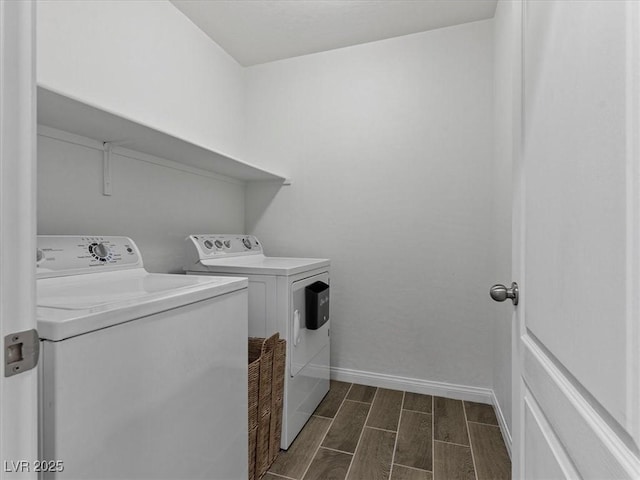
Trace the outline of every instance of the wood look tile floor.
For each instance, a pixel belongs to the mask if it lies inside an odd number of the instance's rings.
[[[470,402],[333,381],[330,391],[291,446],[288,451],[282,451],[263,479],[268,480],[510,480],[511,463],[492,406]]]

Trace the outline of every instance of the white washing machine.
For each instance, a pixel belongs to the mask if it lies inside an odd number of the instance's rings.
[[[188,274],[239,275],[249,277],[249,336],[268,337],[277,331],[287,342],[287,350],[283,407],[283,419],[281,447],[287,449],[329,390],[330,360],[329,269],[329,259],[266,257],[259,241],[254,236],[205,234],[189,236],[186,240],[185,270]]]
[[[190,276],[148,273],[143,267],[142,258],[134,242],[127,237],[93,236],[39,236],[37,256],[37,299],[38,331],[41,338],[40,385],[40,459],[62,461],[62,472],[44,474],[45,478],[72,479],[194,479],[245,480],[247,476],[247,282],[246,278]]]

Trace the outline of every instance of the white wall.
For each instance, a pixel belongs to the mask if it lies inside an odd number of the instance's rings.
[[[513,129],[518,127],[513,123],[513,73],[515,66],[514,36],[517,32],[517,20],[513,2],[503,0],[498,2],[494,22],[495,114],[493,206],[492,264],[494,268],[494,283],[510,284],[513,279],[511,270],[512,258],[512,179]],[[509,431],[512,429],[511,362],[512,308],[510,303],[492,303],[493,331],[493,385],[495,394]]]
[[[246,222],[244,187],[118,156],[114,160],[114,196],[101,196],[101,151],[49,139],[39,139],[39,233],[128,234],[141,245],[147,267],[153,271],[180,271],[183,235],[197,231],[246,231],[262,237],[270,254],[327,256],[333,260],[333,366],[439,381],[488,387],[494,386],[503,411],[509,413],[508,329],[503,329],[505,309],[487,302],[487,287],[495,281],[509,282],[509,266],[489,243],[504,240],[508,221],[499,207],[508,195],[506,105],[497,102],[496,119],[498,126],[495,161],[492,165],[493,40],[500,56],[496,69],[496,93],[502,94],[504,45],[489,20],[243,69],[167,1],[38,2],[38,82],[46,87],[199,144],[234,155],[241,154],[264,167],[290,172],[295,185],[281,189],[266,182],[246,189]]]
[[[260,237],[269,255],[330,257],[332,261],[332,366],[471,386],[492,387],[492,307],[487,291],[494,277],[490,244],[492,238],[493,72],[493,22],[488,20],[251,67],[246,70],[246,157],[260,158],[263,166],[290,172],[294,185],[278,190],[265,184],[247,188],[246,231]]]
[[[142,0],[78,1],[57,0],[53,1],[39,1],[37,7],[37,83],[58,92],[209,148],[232,155],[237,154],[242,134],[243,103],[242,68],[168,1]]]
[[[153,272],[182,273],[184,245],[184,238],[189,234],[206,231],[239,232],[244,228],[244,185],[179,170],[114,154],[112,161],[113,196],[102,196],[102,152],[99,144],[88,139],[80,139],[88,145],[94,144],[95,149],[38,135],[38,234],[51,234],[126,235],[133,238],[141,250],[146,269]]]

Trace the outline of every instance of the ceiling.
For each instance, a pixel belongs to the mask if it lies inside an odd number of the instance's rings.
[[[494,16],[497,0],[172,0],[173,4],[189,18],[213,40],[242,65],[247,66],[415,33],[490,18]]]

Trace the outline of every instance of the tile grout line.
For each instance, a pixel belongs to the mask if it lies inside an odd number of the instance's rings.
[[[359,403],[369,405],[373,404],[372,403],[368,402],[365,402],[351,399],[345,398],[345,401]]]
[[[340,450],[333,448],[321,446],[320,448],[323,449],[333,451],[340,453],[347,454],[351,456],[355,454],[346,451]]]
[[[473,465],[474,471],[474,476],[476,480],[478,480],[478,473],[475,460],[474,450],[472,444],[468,422],[465,403],[466,402],[462,401],[462,407],[465,420],[465,426],[467,430],[467,433],[469,442],[469,446],[472,458]]]
[[[439,440],[435,440],[435,442],[441,443],[458,446],[468,448],[470,448],[470,445],[466,445],[453,442]]]
[[[474,421],[468,421],[467,419],[467,423],[471,423],[480,425],[493,427],[498,428],[500,428],[500,426],[498,425],[486,423]]]
[[[393,430],[385,429],[377,427],[373,427],[371,426],[365,425],[366,427],[371,429],[383,431],[393,433],[397,433],[397,430]]]
[[[329,417],[321,415],[313,414],[311,415],[318,418],[320,418],[332,420],[333,418],[334,417]]]
[[[432,414],[433,409],[433,407],[431,412],[427,412],[423,411],[410,409],[403,408],[401,409],[410,412],[412,412],[424,414],[428,414],[428,415]]]
[[[372,403],[373,402],[368,402],[356,400],[350,399],[346,398],[348,399],[344,399],[351,402],[355,402],[360,403],[371,405]]]
[[[329,425],[319,444],[311,458],[311,460],[307,466],[303,474],[300,478],[303,480],[307,473],[311,465],[315,459],[326,437],[334,422],[345,402],[347,397],[353,386],[353,383],[352,383],[346,393],[341,403]]]
[[[420,415],[433,415],[430,413],[420,411],[404,409],[401,409],[406,412],[413,413]],[[373,428],[377,428],[375,427],[370,427]],[[380,429],[383,430],[385,429]]]
[[[371,412],[373,409],[374,402],[378,394],[379,388],[376,388],[373,398],[362,429],[355,449],[350,463],[345,476],[345,480],[348,478],[350,471],[359,448],[362,437],[367,426],[367,422]]]
[[[407,392],[403,391],[402,399],[399,417],[397,426],[397,430],[393,449],[389,475],[388,480],[390,480],[393,473],[393,467],[395,459],[396,450],[399,436],[400,427],[401,423],[404,404],[406,393]]]
[[[271,475],[288,480],[295,480],[294,478],[285,476],[283,475],[277,474],[270,472],[267,471],[265,474],[266,475]]]
[[[394,463],[394,465],[400,466],[404,468],[410,469],[422,472],[427,472],[432,473],[432,471],[415,467],[410,466],[399,463]]]

